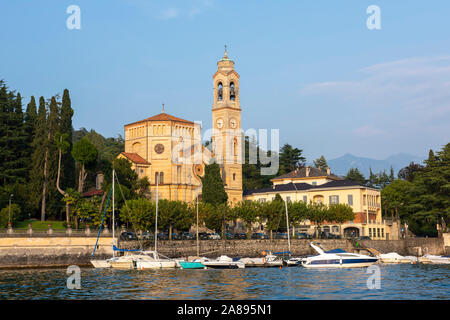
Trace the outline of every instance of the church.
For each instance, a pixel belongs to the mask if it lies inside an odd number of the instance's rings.
[[[171,115],[165,112],[164,105],[161,113],[142,120],[124,125],[125,149],[118,157],[127,159],[132,163],[132,167],[137,173],[139,178],[147,177],[150,182],[150,192],[153,200],[158,189],[158,199],[178,200],[190,202],[201,196],[202,188],[201,178],[204,174],[204,167],[214,159],[220,166],[222,179],[230,203],[234,204],[242,200],[242,148],[241,109],[239,101],[239,75],[234,68],[234,61],[228,58],[226,48],[223,58],[217,62],[217,70],[213,76],[212,135],[212,146],[211,150],[202,145],[202,136],[200,124]]]

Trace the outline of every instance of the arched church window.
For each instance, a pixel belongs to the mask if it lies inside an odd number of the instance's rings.
[[[160,184],[164,184],[164,172],[160,172]]]
[[[233,82],[231,82],[230,85],[230,99],[231,101],[235,101],[236,94],[235,93],[235,86]]]
[[[221,82],[218,85],[218,101],[222,101],[223,99],[223,86]]]

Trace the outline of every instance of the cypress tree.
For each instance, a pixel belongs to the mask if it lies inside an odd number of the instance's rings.
[[[27,176],[27,180],[30,180],[32,167],[33,141],[34,137],[37,118],[37,113],[36,102],[34,96],[32,96],[27,106],[26,112],[24,116],[24,124],[25,140],[26,148],[27,168],[28,171]]]
[[[46,202],[46,188],[47,170],[46,165],[47,151],[46,153],[48,139],[47,128],[47,112],[44,97],[40,97],[39,102],[39,106],[34,133],[34,138],[32,144],[33,149],[32,156],[32,169],[30,175],[30,185],[31,189],[30,191],[31,199],[33,202],[33,207],[37,210],[41,204],[41,220],[45,220]]]
[[[68,89],[65,89],[63,94],[62,101],[61,111],[60,130],[61,135],[67,135],[67,141],[69,144],[67,151],[62,155],[61,184],[61,189],[73,188],[75,184],[75,161],[72,155],[73,143],[73,134],[72,119],[74,112],[71,106],[71,101]]]
[[[219,165],[217,163],[213,163],[205,166],[205,174],[202,180],[202,198],[204,202],[209,203],[215,206],[222,204],[227,202],[228,196],[225,191],[223,182],[221,178]]]
[[[58,153],[59,155],[57,144],[54,137],[60,128],[60,116],[58,104],[55,97],[52,97],[49,106],[49,113],[47,121],[47,125],[48,129],[47,136],[48,137],[47,144],[47,183],[48,209],[47,211],[53,216],[59,213],[62,209],[61,196],[57,189],[56,182],[57,182],[58,162]]]

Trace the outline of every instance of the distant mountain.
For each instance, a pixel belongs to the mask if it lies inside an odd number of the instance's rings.
[[[403,153],[399,153],[391,156],[383,160],[379,160],[355,156],[351,154],[346,154],[338,158],[330,160],[326,160],[332,172],[337,175],[346,175],[350,168],[357,168],[367,179],[369,176],[369,169],[371,168],[373,173],[377,173],[384,170],[389,174],[391,165],[393,167],[395,176],[397,177],[398,171],[413,162],[418,163],[422,163],[426,158]]]

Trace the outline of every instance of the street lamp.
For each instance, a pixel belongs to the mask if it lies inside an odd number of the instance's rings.
[[[13,196],[13,194],[11,194],[9,200],[9,224],[11,224],[11,213],[10,215],[11,207],[11,200]]]

